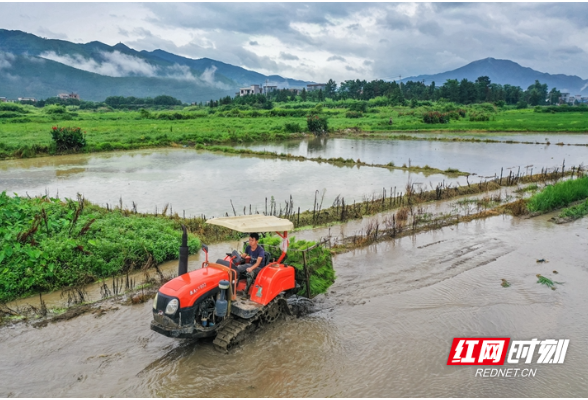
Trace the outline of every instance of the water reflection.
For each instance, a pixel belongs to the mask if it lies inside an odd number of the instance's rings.
[[[441,169],[454,168],[484,176],[499,175],[501,168],[533,166],[535,172],[544,168],[561,167],[564,160],[567,166],[575,166],[588,161],[588,149],[582,146],[531,145],[523,144],[454,142],[446,142],[406,140],[372,139],[327,138],[314,138],[301,141],[267,144],[249,144],[238,146],[259,150],[265,150],[311,157],[335,158],[339,157],[357,159],[368,163],[387,164],[392,161],[396,166],[425,165]],[[298,143],[298,147],[291,145]]]

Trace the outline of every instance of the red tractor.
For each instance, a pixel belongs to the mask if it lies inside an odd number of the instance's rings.
[[[179,276],[169,281],[160,288],[153,302],[153,319],[151,329],[168,337],[181,338],[196,338],[215,337],[213,344],[217,349],[226,351],[241,341],[260,324],[273,322],[284,312],[291,314],[292,310],[286,299],[297,292],[294,267],[283,264],[288,248],[287,231],[294,229],[292,224],[289,220],[263,215],[248,215],[244,216],[216,218],[207,221],[207,223],[225,227],[242,233],[276,231],[283,239],[281,247],[282,253],[278,260],[269,260],[269,251],[266,251],[266,266],[260,270],[248,293],[242,293],[246,286],[246,277],[240,277],[232,267],[241,261],[238,252],[228,253],[225,258],[214,263],[208,261],[208,246],[201,246],[207,257],[201,268],[187,273],[187,261],[188,257],[187,236],[185,228],[180,249]],[[238,297],[238,291],[243,295]]]

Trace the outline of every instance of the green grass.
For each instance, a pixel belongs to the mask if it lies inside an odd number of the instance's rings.
[[[16,111],[6,110],[0,119],[0,157],[29,157],[41,153],[52,153],[51,130],[53,126],[78,127],[87,132],[87,152],[168,146],[174,143],[182,145],[205,144],[224,144],[279,140],[301,136],[298,132],[291,133],[294,125],[306,131],[306,115],[314,108],[289,109],[298,103],[279,104],[272,110],[241,111],[236,109],[211,113],[208,108],[188,107],[174,111],[151,111],[147,119],[140,111],[79,110],[71,107],[64,113],[49,113],[48,110],[25,106]],[[588,132],[588,113],[575,112],[559,113],[539,113],[529,109],[493,111],[491,121],[471,122],[467,116],[444,124],[424,124],[421,115],[435,107],[420,107],[413,109],[406,107],[372,107],[360,118],[346,119],[347,108],[324,108],[321,115],[328,117],[329,131],[344,132],[351,136],[365,133],[378,135],[385,132],[398,131],[506,132]],[[463,106],[469,112],[477,112],[481,105]],[[160,119],[177,117],[182,119]],[[388,124],[391,117],[393,124]]]
[[[559,217],[562,218],[572,219],[572,220],[581,218],[588,214],[588,200],[572,207],[566,208],[560,212]]]
[[[8,197],[4,191],[0,196],[0,303],[41,291],[45,292],[66,286],[86,283],[142,267],[147,264],[159,263],[177,258],[181,234],[173,220],[152,216],[135,215],[117,210],[109,211],[86,202],[76,201],[45,198]],[[198,251],[201,243],[192,235],[189,240],[190,253]]]
[[[588,198],[588,175],[574,180],[561,181],[553,185],[546,186],[542,191],[529,198],[527,205],[530,212],[545,212],[569,205],[572,202]]]

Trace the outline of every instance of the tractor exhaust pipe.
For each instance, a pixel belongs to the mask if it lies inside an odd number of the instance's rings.
[[[187,233],[186,226],[182,225],[183,234],[182,237],[182,243],[180,247],[179,256],[178,276],[180,276],[187,273],[188,269],[188,262],[189,250],[187,242]]]

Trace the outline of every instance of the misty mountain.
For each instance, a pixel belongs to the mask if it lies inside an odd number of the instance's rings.
[[[175,64],[187,66],[196,70],[214,70],[218,73],[232,80],[242,86],[247,86],[253,84],[263,84],[268,79],[268,83],[277,84],[279,88],[290,87],[294,87],[301,88],[312,82],[285,78],[278,75],[271,75],[267,76],[254,71],[249,70],[229,64],[207,58],[197,59],[191,59],[183,57],[161,50],[155,50],[151,52],[143,51],[140,53],[152,59],[161,59]]]
[[[74,68],[54,61],[32,56],[14,55],[7,56],[0,53],[0,96],[10,98],[27,97],[44,98],[53,97],[60,93],[74,92],[80,94],[82,100],[102,101],[109,96],[120,96],[153,97],[163,94],[171,95],[185,102],[204,101],[228,95],[234,95],[234,89],[225,90],[193,81],[180,79],[138,76],[120,77],[106,76]]]
[[[424,80],[427,85],[433,81],[439,86],[443,84],[447,79],[454,79],[461,80],[465,78],[470,81],[474,81],[481,76],[488,76],[493,83],[514,85],[526,89],[537,80],[544,84],[548,85],[549,90],[555,87],[562,92],[568,92],[573,95],[580,94],[588,94],[588,80],[584,80],[580,77],[561,74],[554,74],[544,73],[522,66],[515,62],[508,60],[500,60],[492,58],[488,58],[475,61],[457,69],[432,75],[421,75],[402,79],[403,82],[411,81],[420,81]]]
[[[98,101],[114,95],[144,97],[165,94],[178,98],[185,102],[204,101],[234,94],[241,86],[262,83],[268,81],[281,87],[304,87],[308,82],[282,78],[276,75],[268,76],[236,66],[209,59],[196,60],[157,50],[151,52],[134,50],[121,43],[111,46],[97,41],[81,44],[60,40],[42,38],[25,32],[0,29],[0,96],[12,98],[23,97],[45,98],[54,96],[62,92],[77,92],[82,99]]]

